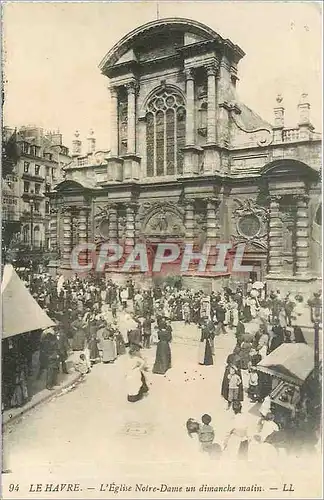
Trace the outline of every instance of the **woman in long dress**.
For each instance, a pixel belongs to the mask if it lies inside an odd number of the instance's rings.
[[[142,399],[144,395],[149,391],[144,373],[147,369],[146,361],[142,358],[140,350],[140,346],[132,344],[128,352],[129,356],[128,361],[128,368],[126,377],[127,391],[127,400],[130,402],[136,402]]]
[[[107,363],[112,362],[117,358],[117,352],[116,345],[113,332],[107,329],[103,329],[105,330],[101,332],[100,348],[102,352],[102,359],[103,363]]]
[[[89,357],[91,365],[99,361],[100,358],[98,344],[99,344],[99,340],[97,339],[96,332],[95,332],[93,333],[92,333],[90,338],[87,342],[87,346],[89,350]]]
[[[202,329],[200,342],[199,347],[199,356],[198,361],[200,365],[207,365],[205,366],[213,365],[212,346],[213,337],[212,333],[208,328],[203,326]]]
[[[155,362],[153,368],[152,372],[156,374],[165,374],[167,370],[171,368],[171,351],[169,343],[171,342],[172,338],[172,333],[171,326],[167,325],[165,321],[161,321],[159,326],[158,335],[159,341],[157,345]]]

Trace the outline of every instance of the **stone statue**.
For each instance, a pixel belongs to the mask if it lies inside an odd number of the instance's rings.
[[[164,232],[168,229],[168,222],[167,217],[165,212],[161,212],[154,218],[156,219],[151,226],[153,230],[158,230]]]

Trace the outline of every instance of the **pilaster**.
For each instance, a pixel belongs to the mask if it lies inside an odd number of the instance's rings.
[[[109,205],[109,231],[108,229],[109,235],[109,243],[117,243],[118,237],[117,216],[117,211],[118,205],[114,203],[113,203]]]
[[[110,87],[110,125],[109,123],[110,129],[110,151],[112,157],[118,157],[118,91],[116,87]]]
[[[309,268],[309,222],[308,207],[309,199],[307,195],[301,195],[297,197],[296,229],[296,276],[303,276],[308,274]]]
[[[195,203],[193,199],[186,199],[184,203],[185,203],[185,217],[184,219],[186,243],[193,241],[194,235],[194,203]]]
[[[282,272],[282,263],[283,241],[282,225],[280,217],[280,196],[272,195],[270,198],[269,230],[269,256],[268,260],[269,268],[269,274],[278,275]]]
[[[63,212],[63,250],[62,254],[63,264],[65,268],[70,268],[70,259],[72,248],[72,213],[70,207],[64,207]]]

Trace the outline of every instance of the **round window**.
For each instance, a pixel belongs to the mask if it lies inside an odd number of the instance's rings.
[[[107,238],[109,237],[109,223],[107,219],[103,219],[105,220],[102,220],[99,226],[99,231],[102,237]]]
[[[252,214],[241,217],[238,222],[238,229],[241,234],[249,238],[257,236],[261,228],[261,226],[260,219],[255,215]]]

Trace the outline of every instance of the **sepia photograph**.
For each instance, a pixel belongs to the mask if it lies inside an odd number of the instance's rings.
[[[2,499],[81,499],[322,498],[322,134],[322,3],[309,1],[118,1],[110,2],[5,1],[2,6],[2,135],[1,360],[2,454],[1,495]]]

